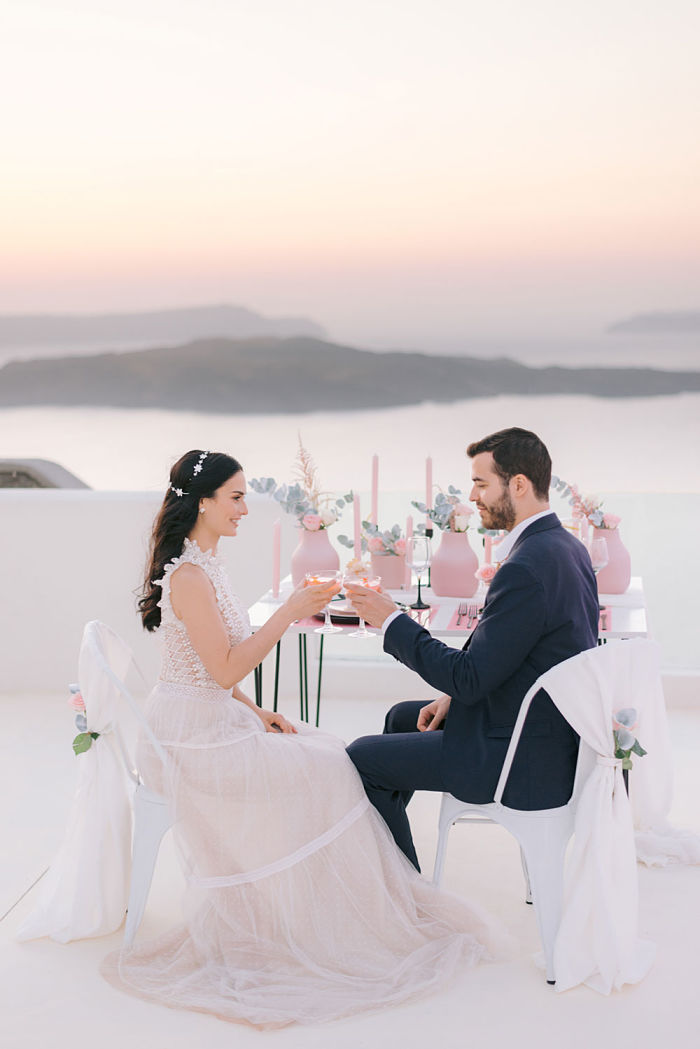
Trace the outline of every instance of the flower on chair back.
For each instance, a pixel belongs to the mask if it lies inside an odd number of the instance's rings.
[[[78,684],[70,684],[69,689],[70,693],[68,704],[72,709],[76,711],[75,724],[79,731],[72,743],[73,749],[76,756],[90,749],[94,740],[98,738],[100,733],[89,731],[87,725],[86,709],[84,700]]]
[[[637,712],[635,708],[622,708],[613,714],[613,735],[615,743],[615,757],[622,760],[622,770],[630,770],[632,766],[631,754],[633,753],[640,757],[644,756],[647,752],[643,749],[633,732],[637,725]]]

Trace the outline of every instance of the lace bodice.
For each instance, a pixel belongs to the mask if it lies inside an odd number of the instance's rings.
[[[184,623],[177,618],[172,608],[170,589],[172,573],[182,564],[189,563],[201,567],[206,573],[214,588],[218,607],[223,619],[231,645],[239,643],[250,635],[250,621],[246,610],[231,589],[227,573],[220,559],[210,552],[203,552],[196,542],[185,539],[183,554],[165,566],[163,577],[155,582],[163,588],[160,602],[163,651],[160,679],[166,682],[210,688],[218,688],[217,684],[206,669],[192,646]]]

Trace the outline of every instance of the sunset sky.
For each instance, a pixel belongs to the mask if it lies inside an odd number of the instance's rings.
[[[501,335],[586,334],[638,310],[700,308],[700,3],[692,0],[215,0],[2,0],[0,72],[4,100],[0,266],[0,312],[92,311],[233,302],[274,314],[307,314],[338,338],[374,345]]]

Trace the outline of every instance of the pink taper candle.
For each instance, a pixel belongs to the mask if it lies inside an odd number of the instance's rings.
[[[378,455],[374,454],[372,458],[371,498],[371,509],[370,520],[376,525],[378,522]]]
[[[485,535],[484,538],[484,548],[485,564],[492,564],[492,547],[493,541],[491,536]]]
[[[360,506],[359,495],[355,492],[353,500],[354,526],[354,556],[357,560],[361,558],[361,527]]]
[[[425,503],[427,508],[431,510],[433,501],[432,496],[433,483],[432,478],[432,459],[429,455],[426,460],[426,498]],[[432,528],[432,522],[429,517],[426,517],[426,528]]]
[[[280,566],[281,544],[281,522],[278,518],[273,524],[272,534],[273,538],[272,588],[272,594],[274,598],[278,598],[280,590]]]
[[[412,572],[411,561],[411,542],[413,534],[413,517],[409,514],[406,524],[406,560],[405,589],[410,589],[411,585]]]

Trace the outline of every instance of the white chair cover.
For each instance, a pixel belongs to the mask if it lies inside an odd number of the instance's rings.
[[[582,788],[577,804],[573,845],[566,867],[564,909],[553,952],[557,992],[583,983],[605,994],[624,985],[641,981],[653,963],[655,947],[637,937],[638,882],[631,808],[623,780],[621,760],[614,758],[613,713],[623,707],[635,706],[657,666],[654,643],[642,640],[609,643],[561,663],[547,673],[544,687],[564,717],[597,755],[596,763]],[[639,739],[651,755],[656,741],[645,738]],[[648,758],[636,758],[631,777]]]
[[[92,622],[85,627],[79,658],[79,683],[86,707],[89,730],[101,733],[88,750],[78,756],[78,784],[62,845],[40,887],[37,905],[20,927],[18,938],[24,940],[45,936],[61,942],[111,933],[122,924],[127,906],[131,860],[131,808],[126,771],[111,729],[118,716],[119,688],[109,674],[104,657],[119,678],[124,678],[132,659],[131,652],[118,636],[101,624]]]
[[[664,866],[669,863],[700,864],[700,836],[692,831],[673,827],[668,821],[673,795],[673,764],[670,737],[661,680],[658,647],[649,649],[648,676],[636,681],[637,692],[631,705],[637,709],[639,717],[635,734],[648,753],[643,759],[635,760],[630,779],[630,795],[634,821],[637,858],[647,866]]]

